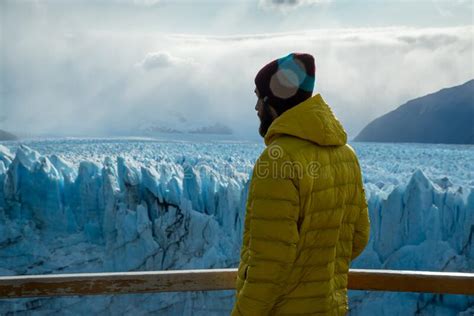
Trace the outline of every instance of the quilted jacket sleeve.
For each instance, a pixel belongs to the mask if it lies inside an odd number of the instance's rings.
[[[355,228],[353,241],[351,261],[359,256],[368,244],[370,232],[370,222],[368,208],[365,191],[363,185],[361,172],[360,168],[359,163],[356,164],[359,166],[358,175],[359,181],[359,185],[361,189],[361,193],[359,197],[360,213],[357,220],[355,224]]]
[[[292,269],[293,264],[296,259],[296,249],[299,238],[299,234],[297,224],[299,216],[299,198],[295,170],[290,160],[270,152],[266,149],[257,161],[252,181],[253,187],[249,210],[250,214],[249,229],[248,266],[245,276],[244,284],[237,298],[231,315],[268,315],[285,288],[286,281]]]

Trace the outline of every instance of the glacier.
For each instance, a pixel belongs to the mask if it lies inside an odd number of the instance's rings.
[[[248,185],[254,162],[263,148],[261,143],[245,142],[197,142],[123,138],[119,139],[51,139],[2,142],[0,146],[0,275],[221,268],[238,267]],[[361,162],[371,221],[371,234],[368,246],[352,264],[353,268],[474,272],[474,146],[427,144],[352,143]],[[40,315],[59,314],[68,315],[95,314],[229,315],[234,301],[234,290],[222,291],[140,294],[0,300],[0,314],[28,315],[32,313]],[[474,311],[474,298],[469,296],[425,293],[403,293],[349,290],[350,315],[472,315]]]

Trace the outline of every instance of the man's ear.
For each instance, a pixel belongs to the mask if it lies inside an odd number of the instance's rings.
[[[268,96],[265,96],[262,101],[263,101],[263,105],[268,107],[270,113],[272,117],[272,119],[274,119],[279,116],[277,112],[274,107],[270,104],[268,102]]]
[[[279,116],[277,112],[273,106],[267,103],[267,105],[269,109],[270,114],[271,114],[273,119],[277,118]]]

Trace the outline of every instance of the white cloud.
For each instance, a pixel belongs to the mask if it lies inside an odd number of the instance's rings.
[[[115,4],[113,3],[128,5],[126,4],[141,6],[153,6],[158,4],[162,2],[162,0],[94,0],[89,2],[93,3],[93,1],[100,4]],[[32,1],[36,4],[34,5],[49,4],[53,4],[58,1],[56,0],[34,0]],[[76,0],[61,0],[61,2],[65,2],[71,4],[76,4],[79,2]]]
[[[467,10],[471,10],[471,14],[474,7],[474,2],[471,0],[453,0],[449,1],[445,0],[431,0],[432,3],[437,11],[443,18],[450,17],[454,17],[455,15],[453,11],[453,10],[461,7],[465,7]]]
[[[131,0],[133,4],[149,6],[152,6],[157,4],[161,2],[161,0]]]
[[[115,32],[92,32],[75,34],[73,41],[58,30],[49,30],[47,38],[41,32],[23,33],[22,41],[15,41],[17,34],[7,34],[2,75],[5,91],[3,107],[9,120],[2,122],[2,128],[15,132],[75,134],[92,133],[108,133],[134,129],[142,122],[185,120],[210,125],[219,122],[229,126],[238,133],[257,136],[258,121],[254,110],[253,79],[258,70],[269,61],[294,51],[307,52],[316,56],[316,89],[332,107],[352,137],[369,121],[410,99],[432,92],[444,87],[460,84],[474,77],[472,27],[436,28],[422,28],[390,27],[386,28],[360,28],[326,29],[290,33],[237,35],[233,36],[180,35]]]
[[[191,64],[192,60],[188,58],[181,58],[174,56],[167,52],[159,51],[161,52],[151,52],[146,55],[143,60],[136,64],[138,66],[145,68],[143,69],[150,70],[155,68],[159,68],[173,66],[177,66],[183,64]]]
[[[261,8],[274,10],[285,11],[283,12],[290,10],[295,9],[302,6],[316,5],[327,4],[333,0],[260,0],[259,5]]]

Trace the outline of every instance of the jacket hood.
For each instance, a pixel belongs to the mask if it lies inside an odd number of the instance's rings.
[[[347,144],[347,135],[342,125],[333,113],[330,107],[325,103],[320,94],[317,94],[288,110],[283,113],[272,122],[263,140],[267,146],[275,139],[282,135],[288,135],[293,136],[313,142],[321,146],[341,146]]]

